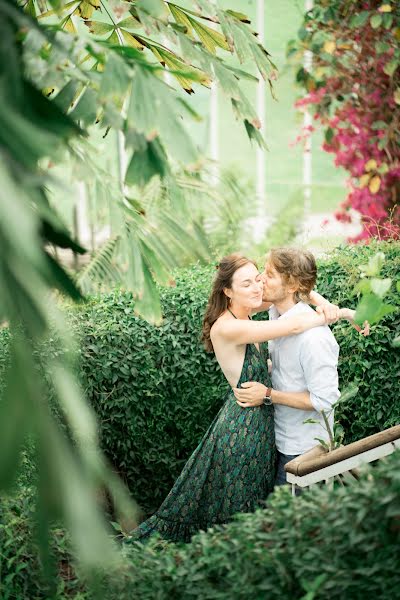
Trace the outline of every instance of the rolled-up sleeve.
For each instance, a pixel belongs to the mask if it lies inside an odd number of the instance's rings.
[[[338,387],[338,374],[337,367],[339,351],[339,346],[330,331],[328,332],[321,331],[321,335],[310,343],[306,339],[302,345],[300,359],[303,370],[307,388],[310,394],[310,400],[316,412],[321,412],[323,409],[326,413],[331,410],[333,405],[338,399],[340,395]]]

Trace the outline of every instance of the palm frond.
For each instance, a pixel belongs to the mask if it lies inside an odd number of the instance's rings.
[[[77,284],[83,293],[89,293],[99,289],[104,284],[115,284],[121,280],[121,275],[119,271],[112,261],[116,254],[121,236],[116,236],[109,239],[95,252],[90,261],[78,274],[76,278]]]

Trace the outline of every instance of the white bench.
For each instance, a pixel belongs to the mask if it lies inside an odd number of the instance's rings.
[[[357,479],[357,469],[363,465],[380,459],[391,454],[396,448],[400,448],[400,424],[393,427],[358,441],[329,452],[319,444],[309,451],[286,464],[287,481],[292,485],[292,495],[295,495],[296,487],[305,488],[320,482],[333,485],[334,479],[338,479],[343,483],[347,481]]]

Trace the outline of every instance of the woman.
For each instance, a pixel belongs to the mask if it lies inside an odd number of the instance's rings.
[[[298,315],[284,320],[252,322],[249,316],[262,305],[263,283],[255,263],[240,255],[234,254],[221,259],[204,318],[202,338],[207,351],[214,351],[218,362],[229,384],[224,404],[198,446],[191,456],[167,497],[157,512],[131,533],[135,539],[143,540],[156,532],[167,540],[188,542],[193,534],[216,524],[226,523],[234,513],[252,511],[263,505],[274,484],[275,472],[275,451],[273,407],[269,401],[260,406],[244,410],[237,404],[232,388],[240,387],[241,383],[249,380],[263,382],[267,387],[271,386],[267,363],[267,341],[279,337],[297,334],[326,323],[325,316],[315,313]],[[340,318],[351,319],[355,311],[340,309]]]

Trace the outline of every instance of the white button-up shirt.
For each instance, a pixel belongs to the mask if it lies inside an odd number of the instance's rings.
[[[282,454],[295,455],[302,454],[319,443],[315,438],[329,439],[327,432],[323,425],[324,421],[320,411],[324,409],[332,429],[334,420],[332,405],[339,397],[337,363],[338,363],[339,347],[331,331],[328,326],[319,326],[306,331],[301,334],[278,338],[269,342],[269,350],[272,363],[272,387],[278,391],[299,392],[308,390],[314,410],[310,411],[297,409],[281,404],[275,404],[275,431],[277,448]],[[269,319],[285,319],[303,312],[310,312],[314,309],[302,302],[300,302],[281,315],[273,305],[269,311]],[[316,419],[318,424],[304,424],[305,419]]]

